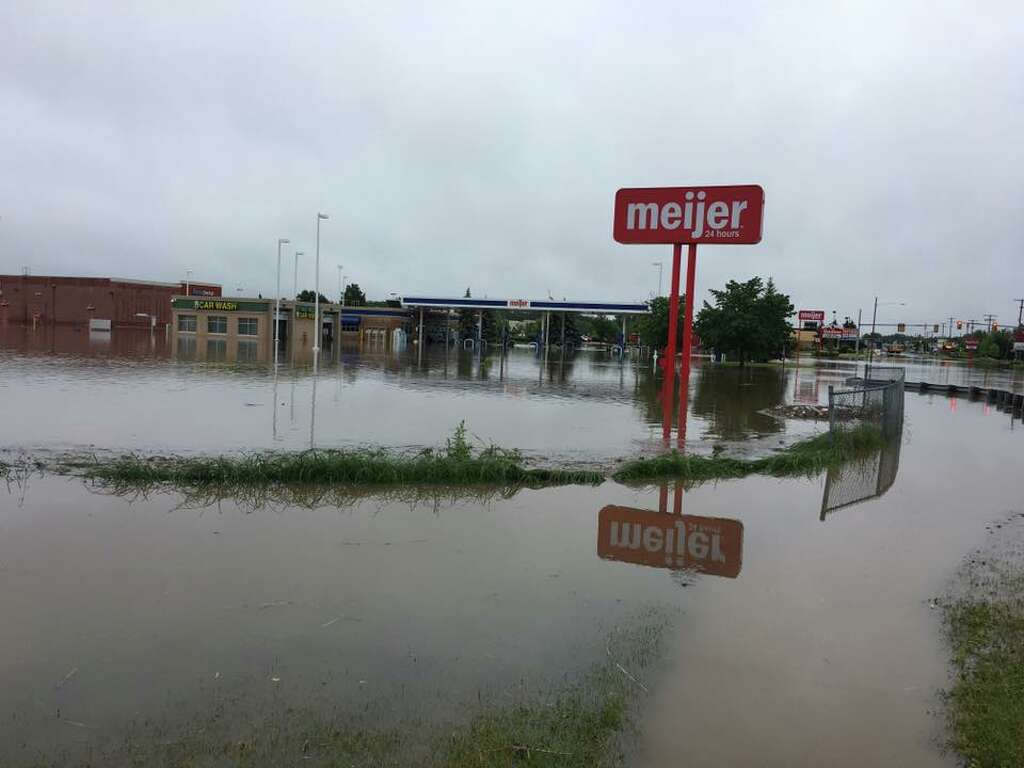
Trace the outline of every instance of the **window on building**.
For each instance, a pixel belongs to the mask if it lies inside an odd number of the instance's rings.
[[[179,336],[177,339],[177,354],[180,359],[195,359],[196,355],[196,339],[192,336]]]
[[[239,340],[238,345],[237,360],[240,362],[254,362],[258,361],[258,343],[253,340]]]
[[[207,319],[207,329],[209,334],[227,334],[227,316],[209,316]]]
[[[196,332],[197,324],[197,317],[194,315],[179,315],[177,328],[179,332],[188,332],[192,333]]]
[[[238,334],[244,336],[253,336],[258,335],[258,318],[238,318]]]
[[[209,339],[207,342],[207,351],[206,360],[213,362],[224,362],[227,358],[227,341],[224,339]]]

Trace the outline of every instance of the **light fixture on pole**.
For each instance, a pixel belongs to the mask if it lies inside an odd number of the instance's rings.
[[[317,217],[316,244],[315,273],[315,287],[314,342],[313,350],[315,359],[319,351],[322,332],[320,325],[319,306],[319,261],[320,239],[320,222],[329,218],[326,214],[318,212]]]
[[[279,238],[277,244],[277,280],[274,327],[275,363],[277,359],[277,348],[279,343],[280,305],[280,296],[281,290],[280,286],[281,266],[281,246],[290,242],[287,238]]]

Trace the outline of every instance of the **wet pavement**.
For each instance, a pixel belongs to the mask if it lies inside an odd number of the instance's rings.
[[[991,406],[942,396],[907,394],[901,450],[838,476],[779,480],[756,476],[683,490],[674,485],[569,487],[413,505],[371,495],[344,507],[241,508],[229,499],[206,507],[185,506],[175,493],[119,498],[73,478],[33,475],[0,486],[0,759],[91,753],[143,721],[171,731],[202,717],[219,697],[231,694],[239,717],[300,702],[355,708],[386,701],[387,718],[458,718],[484,691],[499,698],[514,687],[572,680],[603,655],[606,632],[644,606],[662,606],[674,619],[666,654],[642,709],[640,742],[629,762],[641,766],[763,765],[770,766],[953,765],[938,749],[937,691],[946,683],[946,654],[930,598],[942,594],[964,555],[985,542],[986,524],[1022,509],[1018,485],[1024,436],[1019,422]],[[503,363],[453,355],[428,357],[421,369],[411,357],[355,356],[323,369],[316,380],[315,444],[437,445],[461,418],[482,438],[543,455],[605,461],[659,446],[657,384],[646,369],[585,352],[569,366],[544,367],[524,350]],[[100,354],[5,348],[0,359],[0,417],[7,447],[51,450],[92,445],[113,449],[205,451],[308,446],[313,409],[311,372],[301,366],[278,371],[278,400],[267,364],[184,361],[141,344]],[[850,369],[703,368],[694,375],[690,440],[767,447],[817,428],[764,415],[765,410],[783,403],[819,401]]]

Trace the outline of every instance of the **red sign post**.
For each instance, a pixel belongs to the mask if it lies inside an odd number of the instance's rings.
[[[764,200],[764,190],[759,185],[645,188],[622,188],[616,193],[613,222],[613,238],[622,244],[673,244],[673,262],[669,308],[668,348],[665,360],[665,380],[663,390],[663,438],[668,441],[671,431],[671,404],[674,391],[680,268],[682,244],[688,244],[688,253],[683,335],[678,442],[682,448],[685,439],[692,337],[692,325],[697,244],[755,244],[761,241]]]

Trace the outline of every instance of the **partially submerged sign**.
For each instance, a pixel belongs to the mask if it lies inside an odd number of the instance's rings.
[[[758,185],[735,186],[673,187],[657,188],[622,188],[616,193],[613,228],[614,240],[625,244],[699,244],[755,244],[761,241],[764,200],[764,190]]]
[[[599,511],[597,552],[600,558],[665,569],[687,570],[734,579],[741,571],[742,557],[743,524],[737,520],[686,515],[677,515],[613,505],[607,505]]]

